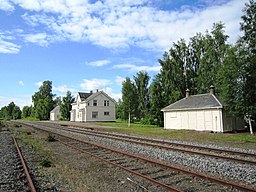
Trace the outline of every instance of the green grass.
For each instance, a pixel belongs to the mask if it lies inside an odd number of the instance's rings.
[[[25,117],[27,118],[22,118],[22,120],[31,121],[38,121],[40,120],[34,117]]]
[[[243,133],[217,133],[203,132],[187,130],[167,130],[162,127],[160,127],[152,125],[143,125],[138,123],[132,124],[129,128],[127,122],[122,121],[118,120],[117,122],[101,122],[96,124],[106,126],[113,127],[114,128],[110,128],[104,129],[104,131],[120,133],[132,135],[144,136],[149,137],[160,139],[176,140],[181,141],[187,141],[196,142],[209,143],[228,142],[256,143],[256,136],[250,135],[250,133],[249,132]]]

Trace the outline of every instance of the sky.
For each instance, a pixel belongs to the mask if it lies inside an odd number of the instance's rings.
[[[242,10],[247,0],[0,0],[0,108],[12,102],[21,107],[32,104],[32,95],[38,90],[43,81],[50,80],[53,86],[52,91],[57,96],[64,96],[69,89],[75,97],[78,92],[86,92],[100,90],[104,91],[116,100],[121,97],[122,82],[127,77],[133,78],[139,71],[146,71],[152,79],[161,69],[158,60],[162,58],[163,53],[171,48],[172,44],[182,38],[188,41],[192,37],[198,32],[205,33],[206,30],[211,31],[213,23],[221,22],[225,23],[225,32],[229,37],[228,42],[232,44],[236,42],[241,35],[240,26]]]

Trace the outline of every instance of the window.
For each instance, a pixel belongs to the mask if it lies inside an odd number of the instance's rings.
[[[104,100],[104,106],[109,106],[109,100]]]
[[[108,112],[104,112],[104,116],[109,116],[111,114]]]
[[[93,100],[93,106],[97,106],[97,100]]]
[[[88,102],[88,107],[90,103],[91,102]]]
[[[93,119],[97,119],[98,117],[98,112],[92,112],[92,117]]]

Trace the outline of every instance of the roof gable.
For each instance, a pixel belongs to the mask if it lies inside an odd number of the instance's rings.
[[[216,96],[213,94],[211,94],[207,93],[209,94],[192,95],[182,99],[162,109],[162,111],[183,110],[194,109],[201,109],[218,108],[222,108],[223,106]]]
[[[86,100],[89,101],[101,94],[102,94],[109,99],[115,103],[117,102],[107,94],[106,93],[102,91],[97,91],[99,92],[94,93],[87,98]]]
[[[80,97],[81,101],[84,101],[85,100],[93,94],[94,93],[90,93],[78,92],[78,96]]]

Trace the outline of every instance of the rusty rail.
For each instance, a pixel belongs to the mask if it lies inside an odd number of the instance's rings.
[[[29,172],[25,161],[20,149],[16,140],[14,136],[13,139],[14,142],[19,156],[24,170],[26,177],[26,178],[28,182],[29,188],[31,192],[36,192],[36,190],[32,180]]]

